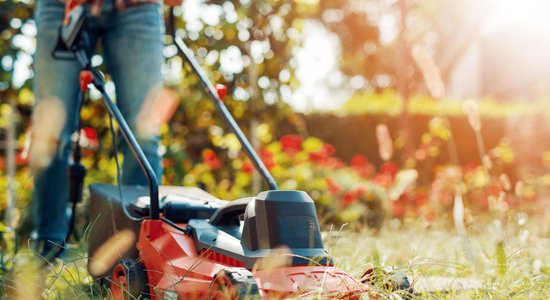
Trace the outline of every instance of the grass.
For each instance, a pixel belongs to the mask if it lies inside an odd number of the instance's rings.
[[[419,298],[436,299],[550,299],[550,293],[550,230],[550,225],[544,216],[529,221],[521,226],[512,218],[504,229],[494,221],[479,227],[471,226],[468,240],[459,237],[452,228],[442,225],[424,226],[416,222],[411,222],[401,225],[399,229],[387,229],[377,233],[362,231],[351,233],[344,232],[327,237],[325,241],[333,247],[332,254],[339,266],[353,275],[360,276],[364,270],[377,264],[381,265],[400,266],[408,274],[419,293]]]
[[[392,222],[383,230],[376,232],[363,229],[355,230],[347,227],[329,230],[324,233],[325,245],[335,260],[337,266],[359,278],[367,269],[377,266],[397,266],[406,273],[413,283],[420,299],[550,299],[550,226],[545,215],[529,218],[524,224],[524,218],[510,217],[503,226],[492,220],[469,226],[468,240],[462,238],[451,228],[444,224],[427,225],[418,221],[410,221],[399,224]],[[64,263],[49,267],[41,272],[29,252],[20,254],[15,267],[0,279],[4,297],[11,299],[36,299],[42,296],[48,299],[101,299],[109,294],[93,283],[86,270],[86,259],[83,248],[70,248],[68,258]],[[373,287],[381,299],[399,299],[394,295]]]

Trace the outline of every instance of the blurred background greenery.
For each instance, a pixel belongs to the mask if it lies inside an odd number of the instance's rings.
[[[246,0],[216,1],[184,0],[183,5],[175,8],[177,32],[193,50],[212,82],[226,84],[229,92],[225,102],[283,189],[307,190],[317,203],[323,224],[357,222],[380,228],[387,219],[421,218],[426,221],[451,220],[457,194],[464,195],[466,219],[494,212],[536,210],[547,213],[550,162],[549,125],[544,114],[548,111],[549,41],[546,4],[536,1],[521,1],[349,0],[250,1]],[[255,193],[263,188],[240,149],[235,136],[226,129],[200,87],[197,79],[184,64],[167,36],[164,71],[166,86],[177,93],[179,105],[171,120],[161,128],[165,171],[162,183],[170,185],[198,186],[223,199],[234,199]],[[34,99],[32,91],[32,60],[36,33],[32,0],[0,0],[0,212],[17,224],[21,224],[28,207],[32,183],[28,170],[27,144]],[[92,91],[92,99],[83,109],[85,164],[90,170],[85,182],[114,182],[116,173],[107,115],[97,92]],[[412,48],[421,46],[435,63],[447,90],[442,94],[430,93],[430,77],[412,57]],[[482,125],[480,129],[470,126],[472,116],[463,106],[467,98],[471,101]],[[93,57],[93,64],[103,68],[101,56]],[[108,80],[107,91],[114,95],[114,85]]]

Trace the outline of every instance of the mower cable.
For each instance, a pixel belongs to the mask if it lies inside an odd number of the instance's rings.
[[[113,143],[113,149],[116,166],[117,183],[120,200],[123,211],[127,218],[131,220],[136,222],[140,222],[147,218],[144,217],[137,218],[132,215],[128,210],[123,197],[121,175],[120,166],[118,158],[117,136],[114,127],[113,123],[113,119],[111,115],[109,115],[110,127],[111,134]]]
[[[75,147],[73,151],[73,164],[80,164],[82,154],[81,153],[81,149],[80,142],[82,122],[80,117],[80,113],[83,105],[87,99],[88,94],[83,91],[81,93],[81,98],[77,105],[77,115],[75,116],[76,124],[76,129],[75,133],[78,134],[74,140],[74,145]],[[69,196],[72,203],[71,208],[71,216],[69,221],[69,225],[65,240],[67,243],[70,237],[70,236],[74,234],[74,237],[78,239],[74,229],[76,220],[76,216],[77,204],[82,198],[82,194],[81,192],[78,199],[72,199],[72,195]],[[57,257],[61,254],[62,250],[60,249],[56,256]],[[83,184],[84,177],[82,177],[80,184]],[[73,180],[69,179],[71,185]],[[84,174],[85,177],[85,171]]]
[[[176,229],[184,233],[185,234],[189,234],[191,233],[191,229],[188,227],[181,227],[175,223],[165,218],[161,217],[160,220],[166,223]]]

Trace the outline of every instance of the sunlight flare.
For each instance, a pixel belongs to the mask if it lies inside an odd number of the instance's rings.
[[[136,238],[135,233],[128,229],[124,229],[114,235],[102,245],[99,248],[90,258],[89,268],[89,272],[91,275],[98,276],[105,273],[111,269],[122,255],[133,246]]]
[[[49,165],[54,156],[58,148],[60,135],[65,125],[66,113],[62,103],[58,98],[50,97],[38,102],[35,108],[32,121],[33,122],[32,129],[30,149],[30,168],[32,173],[36,174],[40,172]]]

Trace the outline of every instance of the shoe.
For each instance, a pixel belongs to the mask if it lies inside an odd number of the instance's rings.
[[[63,259],[66,254],[66,249],[64,241],[54,241],[42,239],[38,239],[36,240],[31,240],[31,250],[37,255],[39,259],[44,260],[47,262],[52,263],[57,259]]]

